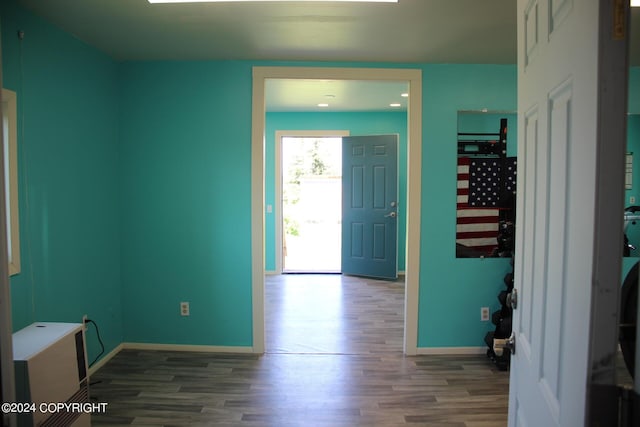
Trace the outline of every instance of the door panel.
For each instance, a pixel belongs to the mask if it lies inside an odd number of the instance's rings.
[[[350,257],[360,259],[364,257],[364,224],[360,222],[351,222],[351,236],[350,234],[351,241],[351,248]]]
[[[565,234],[567,228],[566,201],[570,196],[567,186],[567,168],[571,166],[567,158],[569,111],[568,106],[571,100],[570,88],[563,85],[560,91],[563,95],[557,99],[552,95],[549,104],[549,122],[550,136],[548,192],[549,205],[548,216],[547,241],[552,242],[548,245],[547,254],[545,289],[542,302],[543,311],[541,317],[544,325],[541,343],[543,391],[547,399],[553,406],[556,417],[559,406],[560,356],[562,352],[562,336],[566,333],[563,318],[567,283],[564,279],[565,271],[565,257],[568,244]]]
[[[535,293],[533,284],[544,267],[546,256],[546,234],[538,231],[546,229],[546,218],[541,215],[536,218],[534,210],[536,206],[544,210],[546,209],[546,198],[541,193],[546,186],[546,174],[540,174],[538,179],[528,178],[528,171],[536,169],[538,163],[547,164],[547,158],[546,147],[537,143],[538,123],[538,112],[535,108],[526,114],[524,122],[525,132],[525,142],[522,154],[524,161],[519,161],[519,176],[526,193],[530,195],[524,202],[524,208],[520,207],[518,215],[521,224],[527,225],[522,231],[524,236],[515,243],[523,240],[531,243],[531,262],[525,264],[517,270],[520,274],[515,283],[520,283],[520,292],[522,301],[533,301],[535,304],[522,304],[519,310],[514,311],[514,315],[520,326],[520,339],[518,343],[518,349],[526,358],[530,360],[534,329],[533,320],[533,310],[541,305],[535,300],[540,295]],[[539,269],[533,269],[534,264]]]
[[[392,279],[397,278],[397,161],[398,135],[378,135],[376,136],[343,137],[343,200],[342,273],[347,274]]]

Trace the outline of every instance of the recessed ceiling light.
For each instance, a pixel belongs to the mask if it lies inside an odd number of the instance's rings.
[[[402,93],[401,96],[407,98],[405,97],[409,97],[409,93]]]
[[[390,107],[392,107],[396,108],[401,107],[401,104],[399,103],[392,103],[391,102]]]
[[[317,104],[318,107],[322,107],[324,108],[329,106],[329,104],[325,103],[321,103]]]
[[[248,1],[257,2],[268,2],[266,1],[275,2],[308,2],[312,1],[321,2],[357,2],[390,3],[397,3],[399,0],[147,0],[151,3],[187,3],[210,2],[250,2]]]

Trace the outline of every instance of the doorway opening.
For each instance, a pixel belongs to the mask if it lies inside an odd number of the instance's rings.
[[[406,151],[403,155],[407,162],[406,215],[406,239],[404,311],[403,334],[403,348],[406,355],[417,355],[418,333],[417,335],[420,265],[420,227],[422,144],[422,72],[418,69],[385,69],[290,67],[253,67],[252,155],[252,282],[253,352],[262,354],[265,350],[265,253],[265,141],[267,137],[265,92],[266,82],[272,79],[280,79],[311,80],[408,82],[410,106],[407,110],[407,130],[408,134]],[[276,233],[276,238],[282,236]]]
[[[281,176],[282,187],[281,200],[282,224],[282,245],[283,273],[339,273],[341,269],[341,235],[342,139],[338,137],[306,137],[286,136],[281,139],[281,157],[282,161]]]

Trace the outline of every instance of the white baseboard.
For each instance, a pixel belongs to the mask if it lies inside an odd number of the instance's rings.
[[[416,354],[421,355],[473,355],[486,354],[487,347],[420,347],[416,349]]]
[[[265,276],[272,276],[277,275],[281,275],[284,273],[274,270],[268,270],[264,271]],[[400,277],[404,278],[406,275],[405,271],[398,271],[397,273],[399,277]],[[320,274],[324,274],[321,272],[317,273]],[[329,273],[332,274],[337,274],[335,273]],[[336,273],[339,274],[341,273]]]
[[[197,352],[220,353],[236,353],[249,354],[254,353],[253,347],[235,346],[220,346],[198,345],[168,344],[146,343],[135,343],[127,342],[122,344],[123,349],[144,350],[180,351],[185,352]]]
[[[122,343],[117,346],[111,351],[99,360],[93,365],[89,368],[89,377],[90,377],[98,370],[110,360],[123,349],[123,345]]]

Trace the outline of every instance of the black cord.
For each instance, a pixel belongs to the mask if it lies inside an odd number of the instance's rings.
[[[97,338],[101,347],[101,351],[100,352],[96,357],[89,365],[89,367],[93,366],[97,361],[104,353],[105,352],[105,348],[102,340],[100,334],[98,326],[96,322],[90,319],[85,319],[85,324],[90,323],[94,325],[96,332]]]

